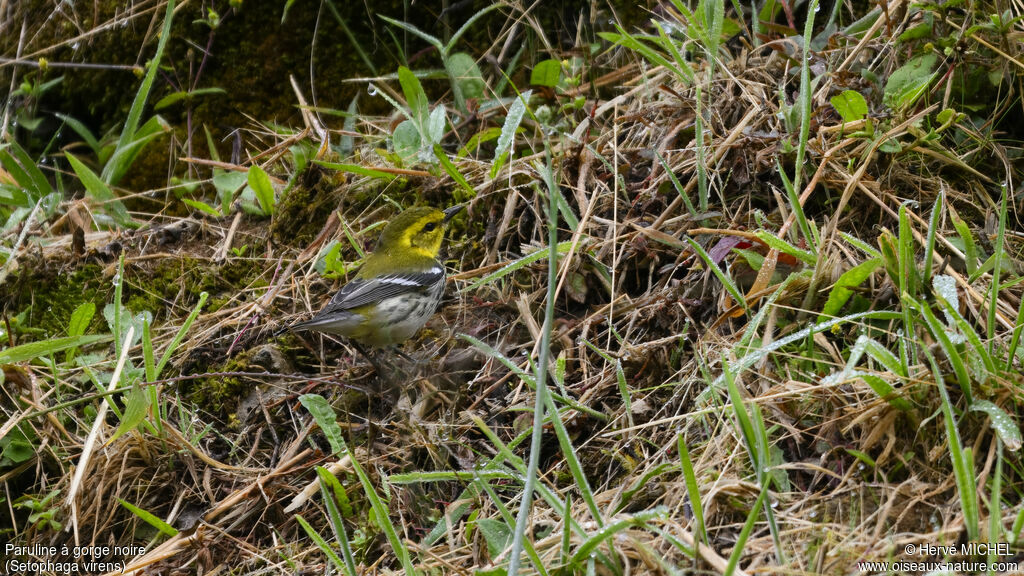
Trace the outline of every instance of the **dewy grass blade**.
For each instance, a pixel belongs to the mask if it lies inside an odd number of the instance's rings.
[[[495,272],[487,275],[474,282],[462,290],[462,292],[467,292],[512,273],[546,257],[550,260],[550,252],[549,248],[545,247],[511,262]],[[572,241],[566,241],[556,245],[556,252],[559,254],[565,254],[571,249]]]
[[[952,342],[947,334],[944,326],[935,316],[927,304],[918,302],[905,293],[903,299],[903,305],[906,310],[917,310],[927,326],[932,335],[937,341],[953,367],[961,388],[969,404],[973,403],[973,395],[971,387],[971,380],[966,366],[966,362],[959,350]]]
[[[929,350],[924,347],[923,352],[929,362],[941,399],[941,405],[952,463],[961,506],[964,516],[964,525],[969,542],[978,542],[980,533],[978,497],[974,473],[972,452],[970,447],[964,447],[959,433],[952,403],[945,388],[945,384],[941,369]]]
[[[809,60],[811,40],[814,32],[813,26],[819,3],[818,0],[811,0],[808,8],[803,37],[803,45],[800,74],[800,90],[799,95],[801,122],[792,186],[794,190],[799,191],[802,183],[801,176],[809,135],[813,87],[810,78],[810,64]],[[808,242],[813,241],[809,237]]]

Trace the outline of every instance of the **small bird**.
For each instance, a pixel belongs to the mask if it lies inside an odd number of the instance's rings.
[[[445,284],[445,268],[438,258],[446,225],[464,206],[456,205],[442,211],[431,207],[416,207],[407,209],[394,218],[383,230],[377,244],[352,281],[343,286],[325,307],[312,318],[292,325],[291,330],[313,330],[347,337],[355,343],[358,350],[373,361],[359,345],[380,348],[400,344],[414,335],[435,312],[442,298]]]

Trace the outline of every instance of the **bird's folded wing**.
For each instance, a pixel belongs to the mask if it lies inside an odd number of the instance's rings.
[[[435,266],[429,269],[419,272],[384,275],[367,279],[355,279],[347,284],[333,297],[331,301],[320,314],[341,310],[346,310],[381,301],[408,292],[421,290],[443,280],[445,272],[441,266]]]

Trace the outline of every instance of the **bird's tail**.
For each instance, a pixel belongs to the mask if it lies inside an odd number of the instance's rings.
[[[310,321],[301,321],[286,325],[280,328],[273,333],[272,337],[277,337],[284,333],[289,331],[302,330],[306,329],[305,323],[306,324]]]

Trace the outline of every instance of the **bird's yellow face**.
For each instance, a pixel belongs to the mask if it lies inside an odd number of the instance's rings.
[[[378,247],[390,251],[396,251],[401,254],[410,251],[432,258],[437,258],[439,253],[444,234],[445,225],[462,207],[457,206],[443,211],[428,207],[420,207],[407,209],[396,217],[386,226],[381,235]]]

